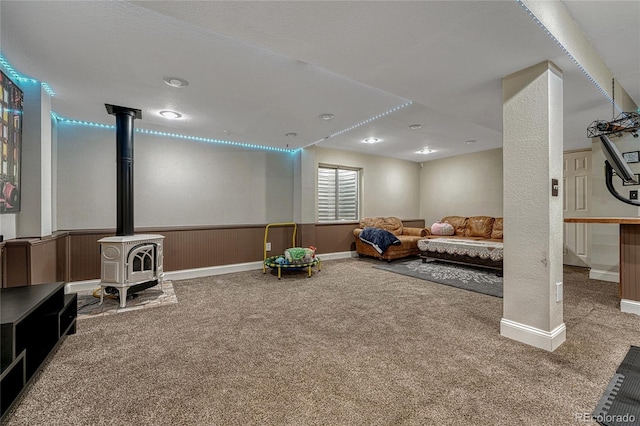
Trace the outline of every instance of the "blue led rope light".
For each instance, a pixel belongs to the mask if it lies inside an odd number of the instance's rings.
[[[413,101],[409,101],[404,104],[391,109],[354,125],[334,133],[322,139],[316,141],[307,146],[310,146],[321,142],[325,140],[339,135],[364,125],[397,111],[406,107],[414,103]]]
[[[92,122],[85,121],[66,118],[60,116],[56,113],[52,111],[51,114],[52,118],[53,118],[60,122],[71,124],[83,125],[87,126],[107,129],[111,129],[116,130],[116,125],[110,125]]]
[[[298,150],[294,149],[271,147],[254,144],[232,141],[201,137],[151,130],[139,128],[135,128],[134,131],[138,133],[187,140],[202,142],[221,144],[247,148],[259,149],[278,152],[293,153],[297,152]],[[59,122],[113,130],[117,129],[115,125],[111,125],[65,118],[60,116],[54,112],[51,112],[51,116]]]
[[[293,149],[272,147],[248,143],[224,140],[209,138],[186,135],[143,129],[136,128],[135,131],[140,133],[173,138],[203,142],[222,144],[235,146],[249,148],[280,152],[293,153],[297,151]]]
[[[617,105],[613,99],[598,83],[577,60],[547,28],[533,13],[521,0],[515,0],[546,33],[562,50],[575,64],[583,73],[588,79],[605,97],[619,112],[623,112],[621,108]]]
[[[22,75],[15,70],[11,65],[4,57],[0,51],[0,63],[7,71],[15,81],[26,83],[31,83],[40,84],[43,88],[52,98],[55,94],[51,87],[45,82],[41,82],[38,80],[28,77]]]

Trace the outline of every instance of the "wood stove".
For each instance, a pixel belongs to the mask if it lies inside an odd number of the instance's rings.
[[[127,293],[131,294],[159,284],[162,291],[163,273],[163,235],[143,234],[134,235],[133,182],[133,146],[134,120],[142,118],[140,110],[131,108],[105,104],[108,113],[116,117],[117,167],[117,219],[116,236],[99,239],[101,251],[101,305],[103,301],[105,292],[119,293],[120,307],[126,307]]]
[[[164,236],[152,234],[140,234],[128,236],[116,236],[103,238],[99,241],[101,249],[101,298],[100,303],[102,304],[105,292],[112,288],[119,292],[120,306],[124,308],[126,304],[127,293],[139,291],[152,287],[159,284],[162,291],[163,275],[163,242]]]

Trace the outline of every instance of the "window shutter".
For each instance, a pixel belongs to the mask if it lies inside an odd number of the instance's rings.
[[[318,168],[318,221],[326,221],[335,220],[336,198],[336,170],[334,169]]]
[[[338,169],[338,199],[337,220],[357,220],[358,182],[358,172],[353,170]]]
[[[349,169],[318,167],[318,220],[323,221],[346,220],[358,220],[358,171]]]

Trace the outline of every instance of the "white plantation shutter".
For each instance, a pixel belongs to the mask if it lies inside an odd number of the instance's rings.
[[[323,167],[318,167],[318,221],[324,221],[347,220],[358,220],[358,190],[359,174],[357,170],[339,168]]]

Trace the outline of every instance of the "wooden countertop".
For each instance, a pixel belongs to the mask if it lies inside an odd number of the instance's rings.
[[[640,218],[636,218],[610,217],[584,217],[580,218],[564,218],[564,223],[590,223],[613,224],[635,224],[640,225]]]

